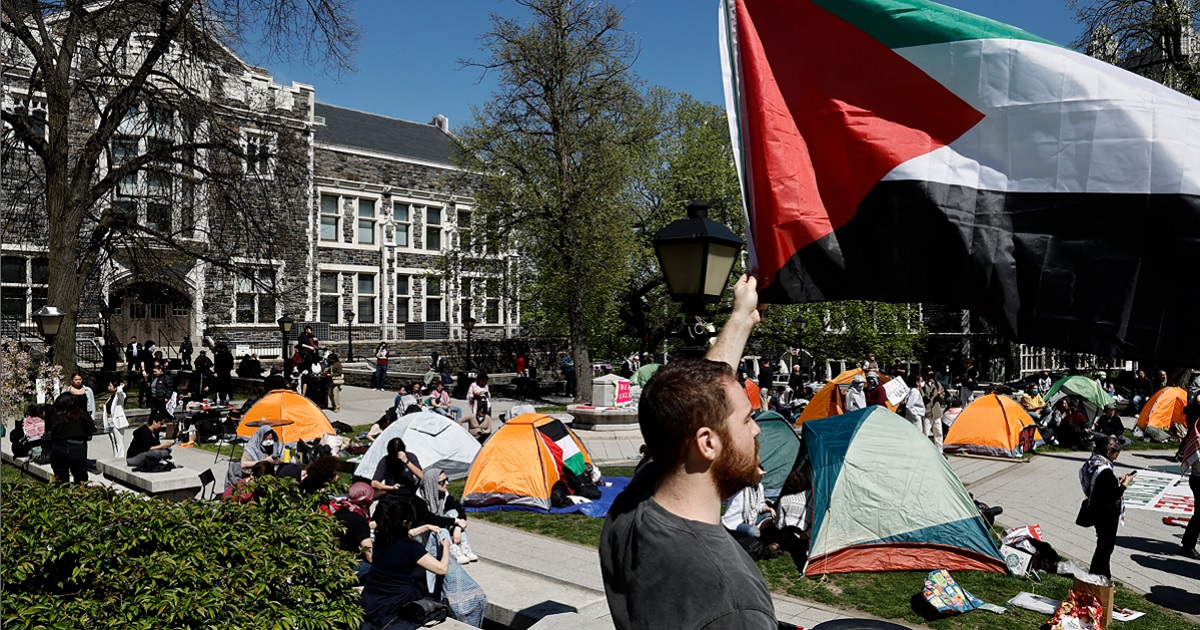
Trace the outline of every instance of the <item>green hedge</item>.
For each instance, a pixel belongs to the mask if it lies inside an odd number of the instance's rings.
[[[0,614],[5,630],[20,628],[278,628],[282,629],[357,628],[361,615],[355,580],[356,559],[338,549],[335,536],[337,521],[316,511],[314,499],[298,496],[294,480],[269,478],[257,485],[257,504],[190,502],[175,504],[96,487],[22,481],[5,485],[1,576],[4,586]]]

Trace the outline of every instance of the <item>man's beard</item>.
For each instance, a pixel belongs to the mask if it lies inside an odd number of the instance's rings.
[[[713,462],[711,473],[722,499],[726,499],[744,488],[757,485],[761,479],[761,475],[758,471],[759,464],[758,455],[759,444],[756,439],[753,452],[739,451],[733,450],[734,440],[725,426],[717,431],[723,445],[728,445],[728,450],[722,453],[721,457]]]

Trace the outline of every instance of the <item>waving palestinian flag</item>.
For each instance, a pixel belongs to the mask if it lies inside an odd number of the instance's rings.
[[[1200,103],[1165,87],[1010,26],[924,0],[723,0],[721,37],[730,123],[747,210],[752,257],[765,302],[784,303],[844,299],[943,303],[977,310],[1008,335],[1025,343],[1193,365],[1200,356],[1200,288],[1186,284],[1200,255]]]

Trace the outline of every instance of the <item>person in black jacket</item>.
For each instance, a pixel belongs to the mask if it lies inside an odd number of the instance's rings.
[[[214,359],[216,378],[215,380],[218,404],[223,405],[228,404],[232,391],[232,378],[231,373],[234,369],[235,359],[225,343],[216,345]]]
[[[50,464],[55,478],[59,481],[65,482],[72,478],[75,482],[84,483],[88,482],[88,473],[86,468],[87,452],[87,445],[95,431],[94,422],[75,396],[65,391],[54,402],[54,412],[47,425],[50,445]]]
[[[1099,439],[1090,458],[1084,463],[1079,472],[1080,483],[1087,498],[1086,509],[1096,529],[1097,545],[1089,569],[1090,573],[1111,578],[1110,558],[1115,547],[1116,535],[1124,509],[1123,495],[1126,488],[1132,483],[1135,473],[1130,473],[1119,478],[1115,474],[1113,464],[1122,450],[1121,441],[1114,437],[1104,437]]]

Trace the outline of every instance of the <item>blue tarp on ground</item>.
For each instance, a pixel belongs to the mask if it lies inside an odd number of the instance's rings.
[[[606,477],[602,480],[612,485],[599,487],[602,495],[600,499],[589,503],[585,503],[565,508],[551,508],[550,513],[555,514],[568,514],[577,513],[596,518],[604,518],[616,497],[626,488],[630,481],[630,477]],[[466,512],[519,511],[527,511],[545,513],[545,511],[530,506],[512,505],[494,505],[483,507],[466,507]]]

